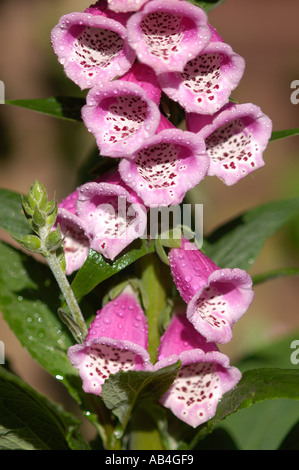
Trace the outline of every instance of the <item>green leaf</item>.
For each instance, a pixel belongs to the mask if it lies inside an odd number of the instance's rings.
[[[299,420],[295,425],[282,443],[279,449],[280,450],[299,450]]]
[[[253,282],[255,285],[260,283],[278,278],[283,277],[295,276],[299,275],[299,268],[293,267],[287,267],[285,268],[278,268],[280,269],[269,271],[271,272],[263,273],[259,274],[252,277]]]
[[[60,406],[53,403],[45,397],[37,392],[23,381],[13,374],[0,367],[0,450],[88,450],[89,447],[79,432],[78,429],[80,422],[70,414],[65,412]]]
[[[140,240],[132,243],[126,252],[117,258],[114,262],[110,262],[104,258],[101,254],[93,250],[90,250],[86,261],[76,275],[71,286],[77,299],[81,298],[93,290],[98,284],[112,276],[136,261],[138,259],[150,253],[154,252],[155,248],[155,243],[150,243],[146,240]]]
[[[248,408],[254,404],[262,402],[265,400],[280,399],[286,399],[299,400],[299,370],[291,369],[283,369],[264,368],[260,369],[252,369],[245,372],[241,380],[235,389],[225,394],[219,404],[217,410],[216,415],[207,423],[203,425],[191,443],[191,449],[195,446],[198,440],[204,438],[208,433],[212,431],[213,427],[221,423],[224,419],[240,410]]]
[[[208,0],[204,1],[198,0],[194,0],[194,3],[198,6],[205,10],[207,12],[208,12],[221,5],[226,0]]]
[[[277,131],[273,131],[271,136],[270,141],[273,141],[281,139],[288,137],[299,135],[299,128],[295,128],[293,129],[289,129]]]
[[[67,120],[76,121],[81,121],[81,109],[85,104],[85,99],[77,97],[65,97],[58,96],[42,99],[11,100],[4,101],[6,105],[7,104],[24,108],[48,115],[54,117]]]
[[[59,318],[57,311],[60,306],[60,293],[55,280],[47,266],[39,263],[31,257],[15,249],[4,243],[0,243],[0,309],[5,320],[22,345],[41,366],[52,375],[62,381],[74,397],[78,399],[74,381],[77,377],[77,372],[72,366],[67,356],[67,350],[73,343],[72,337]]]
[[[19,238],[25,235],[32,233],[31,229],[24,215],[22,208],[22,198],[21,194],[5,189],[0,188],[0,227],[8,232],[15,237]]]
[[[180,368],[180,362],[154,372],[138,371],[119,372],[109,377],[102,386],[102,397],[107,408],[113,411],[120,421],[122,425],[122,431],[124,431],[127,424],[135,407],[140,403],[144,408],[144,403],[147,401],[151,402],[159,399],[166,392],[173,382]]]
[[[267,239],[275,233],[294,217],[299,215],[299,197],[267,203],[247,211],[235,218],[216,230],[205,239],[203,246],[203,251],[217,264],[221,267],[226,267],[248,269],[255,261]]]
[[[279,399],[274,400],[266,400],[249,408],[240,410],[227,418],[220,424],[231,436],[240,450],[277,450],[282,442],[299,418],[299,405],[297,400]]]

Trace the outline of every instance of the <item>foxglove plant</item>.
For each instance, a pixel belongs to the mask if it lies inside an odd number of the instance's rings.
[[[176,128],[162,115],[155,136],[148,138],[130,158],[123,158],[119,165],[119,172],[124,182],[134,190],[148,207],[176,205],[181,203],[186,193],[204,179],[208,171],[209,161],[206,152],[204,141],[194,134]]]
[[[195,249],[188,240],[182,238],[182,246],[178,248],[172,248],[169,255],[171,270],[177,288],[183,299],[187,304],[187,317],[197,331],[203,335],[208,342],[227,343],[232,339],[232,327],[247,311],[253,299],[252,281],[250,276],[243,270],[236,268],[232,269],[228,268],[221,269],[210,259],[199,250]]]
[[[234,388],[241,378],[241,374],[238,369],[229,366],[229,359],[218,351],[216,346],[206,342],[204,338],[195,330],[183,314],[175,314],[161,339],[158,361],[155,365],[151,364],[147,349],[148,342],[146,317],[132,290],[128,288],[117,297],[106,304],[96,315],[95,319],[91,325],[84,344],[72,345],[68,352],[69,358],[74,367],[78,369],[83,383],[83,388],[86,393],[101,395],[103,385],[110,375],[120,371],[137,370],[155,371],[180,360],[182,364],[178,375],[169,391],[161,397],[160,402],[166,407],[171,409],[176,416],[191,426],[196,427],[214,416],[219,401],[224,393]]]
[[[276,215],[272,205],[222,227],[200,245],[191,226],[179,225],[179,237],[174,223],[166,238],[161,219],[161,231],[155,239],[150,229],[152,209],[169,210],[184,204],[192,191],[208,176],[216,176],[229,187],[264,165],[263,154],[272,134],[272,122],[256,104],[235,102],[231,95],[243,77],[245,62],[210,24],[205,10],[186,0],[101,0],[81,11],[64,14],[51,33],[53,49],[68,78],[78,86],[86,98],[80,114],[81,123],[94,137],[95,151],[88,163],[89,176],[82,170],[77,188],[58,203],[48,200],[45,188],[36,181],[27,196],[21,199],[26,220],[14,209],[20,195],[13,195],[10,210],[0,211],[0,222],[25,249],[44,257],[51,271],[41,263],[34,277],[21,282],[21,276],[34,261],[22,252],[19,256],[7,250],[12,261],[7,270],[0,243],[0,285],[0,306],[7,321],[28,349],[50,373],[63,382],[98,432],[97,440],[89,444],[80,437],[77,420],[62,414],[56,405],[36,407],[40,397],[34,396],[34,415],[49,410],[38,422],[48,422],[64,442],[58,448],[151,449],[194,449],[220,420],[240,408],[264,398],[298,398],[298,394],[285,388],[286,379],[299,380],[289,372],[252,372],[252,379],[240,371],[220,349],[235,337],[234,325],[249,311],[254,297],[253,280],[246,270],[257,255],[262,243],[287,217],[279,204]],[[18,439],[25,448],[23,427],[29,414],[16,421],[5,435],[11,437],[19,429]],[[30,422],[30,442],[35,447],[38,436],[46,440],[45,449],[54,444]],[[6,427],[8,401],[4,397],[0,404],[0,427]],[[278,392],[269,391],[269,377],[279,382]],[[41,299],[34,298],[36,286],[42,289]],[[272,222],[261,227],[263,214]],[[295,214],[293,200],[286,213]],[[7,392],[1,387],[3,374],[0,369],[0,394]],[[25,404],[31,395],[26,388]],[[20,383],[14,381],[13,394]],[[12,415],[16,418],[14,399]]]
[[[231,367],[227,356],[219,352],[215,344],[209,343],[195,330],[183,312],[174,314],[170,323],[162,337],[158,355],[158,361],[155,366],[155,370],[175,362],[179,359],[181,363],[180,371],[169,390],[161,397],[160,402],[174,413],[180,419],[195,428],[212,418],[215,414],[219,402],[224,394],[234,388],[241,379],[241,372],[235,367]]]
[[[271,136],[272,128],[272,123],[268,116],[264,114],[259,107],[251,103],[241,104],[235,104],[231,103],[226,105],[219,111],[211,116],[204,116],[199,114],[191,113],[187,114],[186,119],[187,129],[202,137],[205,141],[207,153],[210,159],[210,163],[208,173],[209,176],[215,176],[222,180],[228,186],[233,185],[252,172],[264,166],[263,153],[267,146]]]
[[[120,371],[137,370],[145,369],[150,364],[150,360],[147,350],[147,327],[146,318],[142,309],[131,289],[127,290],[122,293],[116,299],[111,301],[98,311],[85,340],[84,344],[78,344],[71,347],[68,352],[69,358],[74,367],[78,368],[83,384],[83,388],[86,393],[91,393],[97,395],[101,395],[102,386],[112,373],[114,374]]]
[[[137,63],[120,79],[93,87],[87,95],[86,104],[82,109],[82,118],[88,130],[94,134],[101,155],[118,158],[129,157],[140,147],[145,140],[155,134],[160,120],[160,112],[158,106],[160,101],[161,91],[157,83],[156,76],[150,68]]]
[[[129,70],[135,59],[135,53],[128,44],[126,28],[122,23],[95,9],[91,9],[92,13],[88,11],[84,12],[76,12],[64,15],[53,29],[51,35],[51,39],[54,50],[60,62],[63,66],[66,74],[72,81],[82,89],[92,88],[95,85],[104,80],[113,80],[116,76],[121,75]]]
[[[182,72],[177,71],[161,73],[158,78],[162,89],[171,99],[178,102],[184,109],[188,113],[206,114],[210,115],[215,113],[228,103],[231,93],[238,85],[243,75],[245,66],[245,62],[243,58],[232,50],[231,46],[225,43],[214,28],[210,25],[211,32],[211,39],[207,46],[196,56],[187,62]]]
[[[90,247],[107,258],[112,260],[134,240],[145,233],[146,225],[146,209],[137,195],[127,189],[117,173],[114,173],[82,185],[60,203],[58,207],[57,223],[59,223],[61,231],[64,236],[64,245],[66,261],[66,274],[70,274],[77,270],[85,263]]]
[[[200,53],[209,42],[211,34],[207,22],[207,18],[203,10],[185,1],[175,0],[153,0],[145,4],[141,10],[130,17],[127,23],[128,41],[135,52],[139,61],[148,65],[154,69],[157,74],[169,71],[182,71],[187,61],[190,60]]]

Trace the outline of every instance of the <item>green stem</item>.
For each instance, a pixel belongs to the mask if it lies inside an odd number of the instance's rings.
[[[142,285],[148,296],[148,305],[146,311],[148,326],[148,350],[152,363],[155,363],[157,358],[157,349],[160,343],[160,337],[161,333],[160,328],[160,322],[161,314],[167,305],[168,290],[170,286],[169,273],[169,268],[161,262],[156,253],[145,256],[140,263]]]
[[[136,450],[165,450],[165,447],[163,445],[160,433],[157,428],[156,424],[150,415],[142,410],[139,410],[138,413],[135,413],[132,424],[132,429],[130,437],[130,445],[131,449]]]
[[[39,235],[43,245],[43,249],[45,258],[55,278],[62,293],[71,313],[72,318],[78,328],[80,332],[78,336],[77,340],[83,343],[85,338],[87,334],[87,329],[84,318],[82,314],[76,298],[71,287],[59,262],[57,258],[55,253],[51,253],[46,249],[44,241],[46,236],[48,232],[41,229],[40,228]]]

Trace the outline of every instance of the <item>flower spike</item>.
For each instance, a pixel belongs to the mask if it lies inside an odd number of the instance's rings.
[[[182,72],[172,72],[164,73],[159,76],[159,82],[165,94],[173,100],[179,102],[186,112],[192,112],[200,114],[212,114],[220,110],[229,100],[230,94],[238,85],[243,75],[245,67],[245,62],[243,58],[232,50],[231,46],[225,43],[213,32],[211,41],[204,50],[186,64]]]
[[[236,368],[230,366],[228,357],[218,351],[216,345],[207,343],[186,318],[184,313],[174,315],[167,329],[161,339],[157,364],[153,366],[155,370],[174,363],[179,359],[181,363],[181,367],[177,377],[172,385],[160,400],[161,404],[170,409],[176,417],[195,428],[212,418],[216,412],[217,406],[224,393],[233,389],[241,379],[241,372]]]
[[[136,83],[134,83],[134,72],[130,72],[129,77],[124,77],[120,80],[101,84],[91,89],[87,95],[86,104],[82,109],[82,118],[88,130],[94,134],[101,155],[118,158],[129,156],[137,150],[146,139],[154,135],[157,129],[160,118],[160,112],[158,107],[152,99],[148,97],[146,92],[136,79]],[[154,87],[151,83],[145,82],[144,86],[150,95],[155,94]]]
[[[228,104],[213,116],[204,116],[193,113],[187,114],[186,119],[187,129],[192,132],[198,133],[205,141],[208,155],[210,159],[210,164],[208,174],[210,176],[216,176],[229,186],[234,184],[253,171],[258,169],[264,166],[263,153],[267,146],[272,133],[272,123],[268,116],[265,115],[258,106],[249,103],[247,104]]]
[[[209,258],[200,251],[194,249],[194,245],[183,238],[181,247],[171,249],[169,256],[171,271],[177,288],[182,297],[187,304],[187,318],[192,323],[196,330],[210,342],[214,342],[222,344],[228,343],[232,338],[232,327],[247,311],[254,297],[251,277],[243,270],[236,268],[232,269],[228,268],[221,269]]]
[[[81,378],[83,382],[83,388],[86,393],[92,393],[97,395],[101,395],[102,385],[109,376],[120,371],[141,370],[150,367],[150,359],[146,350],[147,346],[147,328],[146,319],[143,311],[131,289],[124,291],[115,299],[107,303],[102,309],[97,312],[95,319],[91,325],[84,344],[78,344],[70,347],[68,351],[68,356],[73,366],[78,369]]]
[[[207,17],[202,9],[185,1],[175,0],[152,0],[145,5],[142,10],[132,15],[127,22],[128,40],[131,46],[136,52],[139,61],[148,65],[154,69],[157,74],[169,71],[182,71],[187,61],[192,59],[204,49],[207,45],[211,35],[207,22]]]
[[[161,117],[160,123],[155,136],[148,139],[130,159],[122,159],[119,165],[119,173],[124,182],[134,190],[143,201],[147,207],[167,206],[181,203],[187,191],[194,187],[206,176],[209,164],[209,160],[206,155],[204,142],[200,139],[196,139],[194,134],[174,128],[165,117]]]
[[[117,76],[121,75],[128,71],[135,59],[135,54],[128,44],[126,34],[126,27],[114,19],[109,18],[102,14],[92,14],[88,12],[74,12],[61,17],[59,23],[53,29],[51,35],[52,46],[69,79],[73,81],[82,89],[87,89],[92,87],[101,81],[113,80]]]

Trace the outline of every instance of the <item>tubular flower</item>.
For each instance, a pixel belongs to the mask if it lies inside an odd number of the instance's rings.
[[[101,395],[102,385],[109,376],[120,371],[139,370],[146,369],[150,361],[147,349],[147,327],[145,315],[134,294],[130,291],[123,291],[116,299],[109,302],[100,310],[97,313],[95,319],[91,325],[84,344],[78,344],[70,347],[68,351],[68,356],[73,366],[79,370],[79,374],[83,383],[83,390],[87,393],[92,393],[97,395]]]
[[[128,41],[131,46],[136,52],[139,61],[148,65],[154,69],[157,74],[169,71],[183,71],[185,65],[187,61],[192,59],[204,49],[208,43],[211,34],[207,22],[207,17],[203,10],[187,2],[178,0],[152,0],[145,5],[142,10],[132,15],[127,22]]]
[[[169,256],[171,271],[177,288],[182,298],[187,304],[187,318],[192,323],[196,330],[210,342],[214,342],[222,344],[227,343],[232,339],[232,327],[240,319],[250,306],[254,296],[251,277],[244,271],[240,269],[220,268],[209,258],[200,251],[195,249],[193,244],[183,238],[181,247],[171,249]]]
[[[134,240],[142,236],[145,231],[147,221],[146,210],[132,191],[128,191],[123,184],[118,184],[114,182],[90,182],[80,187],[78,191],[78,198],[76,204],[77,212],[80,219],[87,226],[91,240],[90,247],[96,251],[101,253],[107,258],[112,260],[125,248]]]
[[[172,411],[174,415],[194,428],[209,420],[215,415],[218,404],[224,394],[234,388],[241,379],[241,373],[237,368],[230,366],[228,357],[219,352],[215,344],[206,343],[204,339],[192,326],[184,314],[174,315],[161,340],[158,357],[158,361],[154,367],[155,371],[180,360],[181,366],[178,375],[169,389],[160,400],[161,404]]]
[[[99,10],[91,8],[90,11],[70,13],[61,17],[59,23],[53,29],[51,35],[52,46],[60,62],[63,66],[67,77],[73,81],[82,89],[90,88],[102,81],[112,80],[117,76],[121,75],[128,71],[135,59],[135,53],[127,43],[126,30],[125,26],[118,21],[110,18]]]
[[[108,0],[108,8],[116,12],[134,12],[139,10],[143,5],[149,1],[150,0]]]
[[[187,62],[182,72],[168,72],[164,73],[159,76],[159,82],[165,94],[175,101],[179,102],[186,112],[194,112],[200,114],[212,114],[220,110],[228,101],[231,93],[238,85],[243,75],[245,67],[245,62],[243,58],[232,50],[231,46],[223,42],[223,41],[214,29],[210,26],[212,33],[211,41],[198,55]]]
[[[160,120],[160,112],[158,106],[160,99],[161,92],[154,82],[153,72],[148,67],[137,63],[126,76],[119,80],[100,84],[91,89],[87,95],[86,104],[82,109],[82,118],[88,130],[94,134],[101,155],[118,158],[131,155],[139,148],[144,140],[155,134]],[[157,100],[157,104],[153,101],[152,97]]]
[[[61,232],[64,236],[63,244],[64,248],[66,267],[65,271],[67,275],[71,274],[82,266],[87,258],[90,246],[90,239],[87,228],[77,215],[75,205],[78,194],[76,191],[59,203],[58,207],[58,213],[56,223],[60,225]]]
[[[204,116],[193,113],[187,114],[186,121],[187,129],[198,134],[205,140],[207,152],[210,159],[210,164],[208,172],[208,176],[216,176],[229,186],[234,184],[253,171],[264,166],[263,153],[266,148],[271,136],[272,128],[272,123],[268,116],[265,115],[258,106],[249,103],[247,104],[228,104],[213,116]]]
[[[209,164],[209,160],[206,154],[203,140],[197,139],[195,134],[177,129],[169,123],[167,119],[162,116],[160,122],[156,135],[146,140],[139,150],[133,154],[131,159],[122,159],[119,165],[119,173],[124,182],[134,190],[143,201],[147,207],[167,206],[181,203],[187,191],[194,187],[206,176]]]

